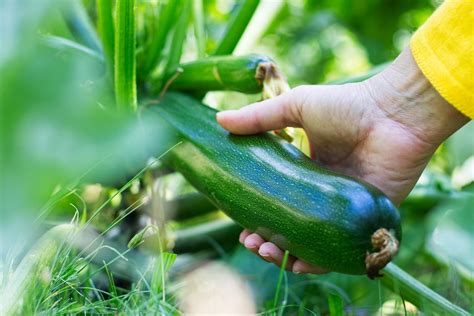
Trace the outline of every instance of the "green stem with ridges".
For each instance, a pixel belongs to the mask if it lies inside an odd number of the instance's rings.
[[[137,108],[136,85],[136,72],[135,49],[135,0],[117,0],[116,5],[116,18],[115,41],[114,68],[115,86],[115,92],[117,107],[121,110],[130,110],[135,111]]]

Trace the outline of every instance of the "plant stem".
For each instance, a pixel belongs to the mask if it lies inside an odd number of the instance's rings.
[[[107,68],[108,77],[113,79],[114,55],[114,32],[113,9],[113,2],[110,0],[97,0],[96,4],[97,12],[97,27],[102,41],[102,45],[104,52]]]
[[[404,298],[421,309],[427,314],[431,312],[447,315],[470,315],[469,313],[458,306],[452,303],[423,284],[411,276],[396,265],[390,262],[384,269],[384,277],[381,279],[383,284],[396,293],[400,293]]]
[[[232,54],[253,15],[256,10],[260,0],[245,0],[241,6],[238,12],[234,17],[230,23],[224,35],[222,40],[213,55],[225,55]]]
[[[117,107],[121,110],[130,110],[135,111],[137,108],[136,85],[136,72],[135,49],[135,0],[117,0],[116,5],[116,18],[115,41],[115,56],[114,60],[115,92]]]
[[[205,32],[204,23],[203,4],[203,0],[193,0],[193,17],[194,31],[196,39],[198,58],[205,58]]]

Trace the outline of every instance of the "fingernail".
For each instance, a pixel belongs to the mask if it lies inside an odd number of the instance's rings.
[[[264,252],[259,252],[259,255],[265,258],[270,258],[271,257],[270,253]]]
[[[257,245],[252,243],[248,244],[245,244],[244,242],[244,246],[249,249],[256,249],[257,247]]]
[[[293,273],[296,274],[301,274],[301,271],[297,270],[293,270]]]

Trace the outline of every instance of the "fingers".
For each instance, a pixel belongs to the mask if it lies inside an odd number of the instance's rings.
[[[232,110],[219,112],[216,117],[219,124],[232,133],[243,135],[254,134],[266,131],[280,129],[289,126],[300,127],[300,119],[298,102],[294,99],[298,96],[292,90],[275,98],[252,104],[237,110]]]
[[[271,242],[264,242],[260,247],[258,251],[258,254],[265,260],[273,263],[279,267],[281,267],[283,263],[284,253],[284,252]],[[287,260],[287,262],[285,268],[287,270],[292,271],[293,264],[296,260],[296,258],[290,255]]]
[[[253,234],[249,234],[244,240],[244,246],[248,249],[257,254],[260,247],[260,246],[266,241],[257,234],[251,233]]]
[[[242,244],[244,244],[244,240],[252,233],[249,230],[245,229],[240,233],[239,240],[239,242]]]
[[[282,265],[284,256],[284,251],[279,248],[274,244],[266,241],[260,236],[247,230],[243,230],[238,240],[248,249],[258,255],[265,260],[273,263],[279,267]],[[309,264],[289,254],[285,269],[296,273],[300,273],[323,274],[329,272],[328,270],[315,266]]]

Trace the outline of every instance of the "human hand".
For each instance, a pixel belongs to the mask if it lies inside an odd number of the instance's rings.
[[[408,48],[406,49],[393,64],[379,74],[363,82],[354,84],[301,86],[275,98],[247,106],[238,110],[219,112],[216,119],[225,128],[235,134],[254,134],[290,126],[304,128],[312,149],[312,157],[322,166],[363,180],[379,188],[396,204],[400,203],[412,189],[432,155],[440,143],[469,120],[443,99],[424,76],[416,64]],[[283,251],[273,244],[264,240],[258,235],[244,230],[240,236],[240,242],[266,260],[281,266]],[[286,269],[301,273],[323,273],[327,270],[309,264],[290,256]]]

